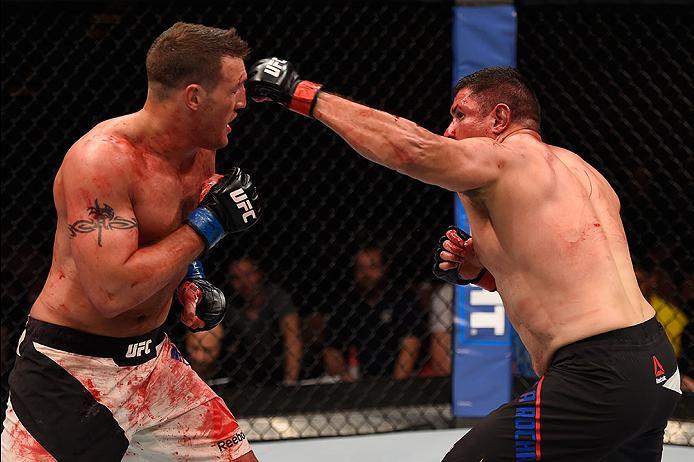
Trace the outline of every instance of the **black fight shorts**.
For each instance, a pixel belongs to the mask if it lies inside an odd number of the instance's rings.
[[[100,336],[29,318],[17,351],[18,355],[10,380],[10,395],[0,443],[1,462],[117,462],[165,461],[190,462],[231,461],[252,450],[235,418],[226,405],[191,368],[160,328],[138,337],[119,338]]]
[[[513,401],[493,411],[456,443],[442,461],[449,462],[559,461],[564,462],[641,462],[660,461],[663,445],[663,434],[669,417],[681,395],[679,373],[674,352],[660,323],[654,317],[644,323],[587,338],[559,349],[556,353],[549,368],[533,387]]]

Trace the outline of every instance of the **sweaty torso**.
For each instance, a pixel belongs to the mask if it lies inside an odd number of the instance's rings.
[[[113,147],[114,155],[121,156],[121,162],[105,165],[103,170],[90,172],[82,181],[97,182],[104,188],[127,186],[134,216],[122,216],[126,220],[136,219],[138,226],[138,248],[146,247],[157,242],[181,226],[185,217],[196,205],[203,181],[214,173],[214,151],[200,150],[182,165],[175,165],[145,147],[131,135],[132,115],[106,121],[98,125],[76,142],[68,152],[56,176],[53,189],[57,220],[51,268],[47,280],[30,313],[34,318],[96,334],[118,337],[134,336],[147,332],[161,325],[167,317],[174,291],[183,275],[144,299],[135,307],[113,318],[104,318],[89,300],[82,286],[80,274],[71,250],[71,239],[82,238],[70,235],[67,209],[66,186],[63,172],[72,163],[81,162],[88,143],[104,143]],[[114,218],[104,220],[101,232],[104,239],[108,238],[108,233],[117,231],[105,229]],[[85,208],[91,204],[91,199],[84,197]],[[148,274],[140,274],[140,278],[147,278]],[[121,214],[115,209],[116,218]],[[98,229],[91,233],[94,237]]]
[[[654,311],[642,296],[635,278],[624,231],[619,214],[619,200],[607,181],[593,168],[572,152],[545,144],[530,135],[520,134],[506,138],[503,144],[507,149],[502,174],[496,182],[483,188],[459,195],[467,211],[478,257],[494,276],[508,317],[530,353],[536,373],[544,374],[556,349],[581,339],[604,332],[637,324],[653,317]]]

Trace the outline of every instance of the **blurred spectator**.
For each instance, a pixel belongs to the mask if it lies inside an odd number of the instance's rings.
[[[255,384],[278,383],[293,384],[297,382],[300,373],[303,353],[300,318],[288,292],[268,281],[253,259],[246,257],[229,263],[228,272],[229,281],[234,291],[233,296],[228,297],[229,309],[223,323],[232,342],[231,349],[231,358],[234,363],[234,368],[231,374],[237,383],[243,383],[244,372]]]
[[[191,366],[206,383],[214,389],[229,382],[228,373],[224,368],[220,359],[220,355],[222,351],[224,333],[224,329],[221,324],[208,331],[194,332],[187,332],[185,336],[185,345],[187,356]]]
[[[391,376],[396,379],[404,379],[412,375],[419,356],[422,338],[425,334],[426,326],[422,312],[417,305],[415,296],[407,291],[390,286],[387,279],[387,270],[380,248],[368,247],[359,250],[354,257],[353,288],[336,306],[327,323],[324,359],[327,373],[347,381],[355,380],[361,374],[368,376]]]
[[[679,357],[681,352],[682,333],[688,321],[688,319],[684,312],[671,301],[671,297],[665,294],[674,294],[674,285],[664,272],[657,270],[648,272],[642,268],[636,268],[636,275],[641,291],[646,299],[656,311],[656,317],[663,326],[669,339],[673,346],[676,356]],[[663,291],[664,287],[667,291]]]
[[[324,375],[323,356],[325,332],[325,323],[323,313],[312,311],[301,316],[302,334],[304,349],[301,378],[304,379],[315,379]]]
[[[454,292],[454,287],[449,284],[436,282],[433,286],[427,282],[420,287],[420,295],[423,310],[428,314],[429,346],[429,359],[417,375],[421,377],[437,377],[450,375],[452,363],[453,302]]]

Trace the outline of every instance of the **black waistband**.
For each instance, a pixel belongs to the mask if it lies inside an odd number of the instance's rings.
[[[662,339],[665,334],[661,324],[654,315],[654,317],[642,323],[632,326],[618,329],[599,334],[583,339],[560,348],[555,354],[553,358],[553,362],[566,358],[575,352],[599,346],[610,345],[616,346],[620,345],[627,346],[634,348],[641,346],[647,347]]]
[[[69,327],[57,325],[29,317],[26,326],[26,339],[31,340],[46,346],[63,351],[87,356],[107,358],[112,358],[118,365],[131,365],[143,363],[156,356],[156,347],[165,339],[165,334],[161,326],[145,334],[131,337],[111,337],[98,335],[77,330]]]

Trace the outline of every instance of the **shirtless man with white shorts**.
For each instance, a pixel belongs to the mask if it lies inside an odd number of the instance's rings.
[[[70,147],[55,178],[53,190],[57,219],[52,265],[44,287],[32,308],[17,350],[18,357],[10,379],[10,397],[2,437],[2,461],[151,461],[257,461],[247,440],[228,407],[191,368],[161,329],[176,293],[183,306],[181,321],[194,331],[211,329],[221,321],[225,311],[224,294],[206,280],[198,257],[216,245],[227,234],[245,231],[259,219],[258,197],[248,175],[236,168],[223,175],[215,175],[215,151],[227,145],[230,125],[246,104],[244,59],[249,48],[233,29],[221,29],[179,22],[157,37],[147,55],[148,96],[141,111],[99,123]]]
[[[668,418],[680,396],[678,371],[674,353],[651,307],[643,297],[636,280],[621,219],[619,199],[604,177],[575,153],[543,142],[540,133],[540,108],[536,97],[524,77],[512,68],[487,68],[464,78],[457,84],[450,112],[452,120],[443,137],[434,134],[412,122],[323,91],[322,86],[299,78],[291,63],[275,58],[260,60],[249,69],[248,93],[256,101],[273,101],[324,123],[367,159],[424,182],[457,192],[468,216],[473,238],[452,228],[441,241],[434,272],[443,279],[460,284],[472,283],[499,292],[510,320],[531,355],[539,381],[523,395],[488,415],[453,447],[443,461],[493,462],[522,460],[573,461],[658,461],[662,452],[663,434]]]

